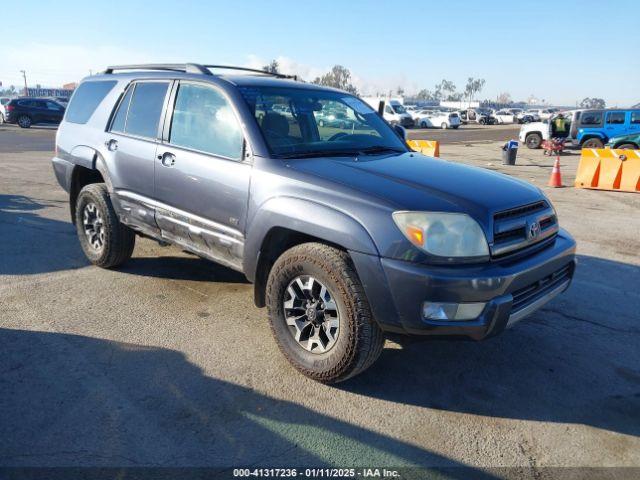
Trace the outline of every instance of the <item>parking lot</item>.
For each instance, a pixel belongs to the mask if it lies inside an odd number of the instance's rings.
[[[516,166],[501,166],[500,145],[517,134],[517,126],[464,126],[457,130],[412,130],[409,137],[440,140],[442,158],[508,173],[543,188],[556,207],[561,224],[576,237],[580,262],[571,289],[499,337],[483,342],[389,340],[378,362],[363,374],[338,386],[325,386],[307,379],[292,369],[274,344],[264,311],[254,307],[252,288],[241,274],[149,240],[138,240],[132,260],[118,270],[106,271],[89,265],[81,250],[68,214],[67,195],[57,184],[50,165],[55,129],[47,128],[21,129],[0,125],[0,462],[6,466],[205,466],[223,469],[233,466],[331,465],[339,466],[517,467],[520,475],[544,479],[545,467],[640,466],[640,249],[640,194],[546,187],[553,162],[540,151],[520,150]],[[572,185],[579,155],[570,151],[561,158],[564,185]]]

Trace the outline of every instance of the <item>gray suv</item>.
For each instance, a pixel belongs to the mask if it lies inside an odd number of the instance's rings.
[[[190,64],[111,66],[102,74],[85,79],[75,92],[57,134],[53,167],[59,183],[69,193],[71,214],[83,251],[93,264],[106,268],[117,267],[132,256],[136,235],[168,243],[243,273],[254,285],[254,304],[267,308],[271,329],[281,351],[300,372],[320,382],[339,382],[360,373],[376,361],[388,333],[486,338],[499,333],[569,287],[575,269],[575,241],[559,226],[554,208],[538,187],[497,173],[421,155],[407,148],[402,127],[391,127],[367,103],[345,92],[257,71],[227,74],[218,66]],[[348,120],[342,124],[319,122],[325,111],[341,111]]]

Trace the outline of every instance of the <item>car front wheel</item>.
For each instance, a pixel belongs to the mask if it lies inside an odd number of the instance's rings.
[[[90,184],[83,188],[77,198],[75,222],[80,243],[85,255],[92,264],[105,268],[111,268],[122,264],[131,257],[135,243],[135,233],[129,228],[120,222],[113,208],[106,186],[102,184]]]
[[[274,337],[282,353],[298,371],[319,382],[332,383],[343,381],[367,369],[380,355],[384,342],[383,332],[374,320],[362,285],[347,253],[321,243],[306,243],[294,247],[284,253],[275,263],[270,272],[267,284],[267,303],[269,319]]]
[[[526,137],[525,142],[526,144],[529,149],[535,149],[539,148],[542,142],[542,138],[540,134],[536,133],[529,133]]]

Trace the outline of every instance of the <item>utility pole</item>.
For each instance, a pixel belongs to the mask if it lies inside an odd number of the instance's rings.
[[[28,91],[26,75],[25,69],[20,71],[22,73],[24,80],[24,96],[28,96]]]

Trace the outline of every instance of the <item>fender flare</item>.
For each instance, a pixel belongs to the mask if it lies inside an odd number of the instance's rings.
[[[345,213],[330,206],[307,200],[288,197],[275,197],[264,202],[256,212],[246,230],[247,234],[244,247],[243,270],[248,279],[253,282],[255,278],[263,242],[271,230],[278,227],[287,229],[324,240],[348,250],[375,255],[379,255],[377,248],[369,233],[360,222]]]
[[[70,154],[71,160],[75,165],[92,170],[96,170],[100,173],[106,184],[109,193],[113,193],[113,186],[106,163],[99,151],[94,148],[84,145],[78,145],[72,149]]]

